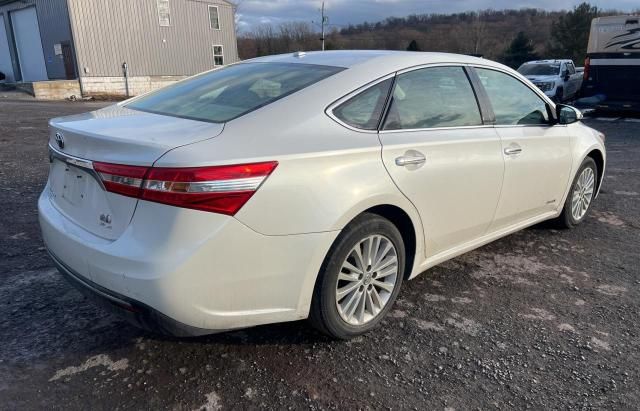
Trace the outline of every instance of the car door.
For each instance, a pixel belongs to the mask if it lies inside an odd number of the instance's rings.
[[[569,99],[573,97],[576,93],[577,89],[576,78],[576,69],[573,65],[568,62],[562,64],[562,79],[564,83],[564,98]]]
[[[465,68],[458,66],[438,66],[408,70],[397,75],[385,118],[379,134],[382,145],[382,156],[384,164],[397,186],[419,211],[426,235],[426,253],[429,258],[482,236],[491,223],[499,197],[503,175],[504,161],[501,154],[501,142],[493,127],[483,123],[483,117]]]
[[[567,66],[569,72],[571,85],[571,98],[575,98],[581,86],[582,82],[582,73],[578,73],[573,63],[568,61]]]
[[[569,180],[572,159],[570,138],[566,126],[554,125],[549,113],[550,107],[537,91],[532,89],[511,74],[493,69],[476,67],[475,71],[479,77],[495,115],[495,128],[501,139],[505,169],[502,190],[495,217],[490,231],[498,231],[509,227],[553,212],[560,207]]]

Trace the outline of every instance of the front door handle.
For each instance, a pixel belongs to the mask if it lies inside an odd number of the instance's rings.
[[[522,148],[518,147],[508,147],[504,149],[505,156],[506,155],[516,155],[522,153]]]
[[[423,154],[416,151],[412,151],[405,153],[405,155],[395,158],[395,165],[399,166],[420,165],[426,162],[426,158]]]

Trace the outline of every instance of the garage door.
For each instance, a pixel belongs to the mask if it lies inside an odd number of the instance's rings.
[[[31,7],[10,13],[22,76],[22,81],[35,81],[48,79],[46,69],[39,29],[35,7]]]
[[[10,55],[9,50],[8,41],[6,33],[4,19],[2,15],[0,15],[0,72],[4,73],[6,77],[6,81],[10,82],[14,81],[12,64]]]

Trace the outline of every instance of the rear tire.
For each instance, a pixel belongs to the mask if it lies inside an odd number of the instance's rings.
[[[568,194],[561,214],[555,221],[559,227],[569,229],[574,227],[579,224],[584,220],[590,209],[597,190],[597,166],[595,162],[591,157],[587,157],[583,162],[577,172]]]
[[[401,234],[390,221],[376,214],[364,213],[349,223],[335,241],[324,260],[317,279],[312,300],[309,318],[313,326],[322,332],[334,338],[346,340],[365,333],[378,326],[392,306],[400,290],[405,270],[405,249]]]

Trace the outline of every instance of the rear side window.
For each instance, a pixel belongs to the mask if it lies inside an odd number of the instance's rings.
[[[398,76],[393,92],[391,103],[383,129],[388,130],[470,126],[482,125],[482,120],[476,98],[467,76],[462,67],[436,67],[416,70]]]
[[[125,106],[131,109],[171,116],[218,123],[226,122],[262,107],[320,81],[345,69],[340,67],[335,67],[294,63],[246,63],[231,66],[202,74],[149,94],[133,101]]]
[[[527,86],[518,80],[511,76],[495,70],[476,68],[476,71],[487,93],[492,106],[496,119],[496,125],[544,125],[549,123],[549,116],[546,103],[532,90]]]
[[[333,110],[333,114],[339,119],[345,123],[353,127],[365,130],[376,130],[392,83],[392,78],[381,82],[356,95]]]

